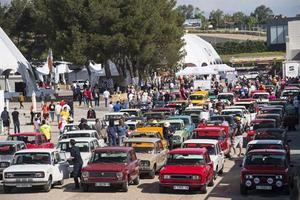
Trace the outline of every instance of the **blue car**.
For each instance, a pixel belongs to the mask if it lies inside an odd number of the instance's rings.
[[[178,116],[171,116],[167,119],[180,119],[184,121],[185,128],[189,135],[190,138],[192,135],[193,130],[195,129],[195,125],[192,121],[192,120],[191,116],[185,115],[180,115]]]

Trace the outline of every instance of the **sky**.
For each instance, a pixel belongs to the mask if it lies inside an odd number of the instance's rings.
[[[206,16],[208,16],[210,12],[210,11],[214,10],[219,9],[223,10],[225,13],[229,13],[231,14],[238,11],[241,11],[247,14],[249,14],[255,10],[255,8],[261,5],[265,5],[271,8],[273,11],[275,15],[281,14],[284,16],[290,17],[294,17],[296,14],[300,14],[300,0],[177,0],[177,4],[179,5],[186,4],[190,4],[194,6],[194,7],[198,7],[201,9],[200,10],[204,11]]]

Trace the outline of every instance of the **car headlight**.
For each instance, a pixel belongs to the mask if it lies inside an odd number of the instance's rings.
[[[169,175],[163,175],[163,179],[171,179],[171,176]]]
[[[141,166],[144,167],[149,167],[150,165],[150,161],[146,160],[142,160],[140,163]]]
[[[43,172],[36,172],[34,175],[35,178],[44,178],[45,177],[45,173]]]
[[[88,171],[84,171],[83,173],[82,171],[82,177],[84,178],[89,177],[89,172]]]
[[[121,172],[117,172],[116,175],[117,179],[120,180],[123,178],[123,173]]]
[[[194,175],[190,178],[193,180],[200,180],[200,176],[198,175]]]
[[[0,168],[5,168],[9,167],[10,163],[8,162],[1,162],[0,164]]]
[[[276,175],[276,177],[274,178],[278,179],[282,179],[284,177],[281,175]]]
[[[13,178],[14,176],[14,174],[12,173],[5,173],[4,176],[6,178]]]
[[[253,179],[253,176],[251,175],[245,175],[245,178],[248,179]]]
[[[271,185],[272,183],[273,185],[274,180],[272,178],[268,178],[267,181],[267,183]]]

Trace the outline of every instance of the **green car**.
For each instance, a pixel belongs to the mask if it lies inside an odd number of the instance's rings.
[[[163,125],[165,122],[169,122],[170,124],[170,128],[175,131],[172,138],[174,147],[175,146],[179,146],[185,141],[189,138],[189,134],[185,127],[184,121],[180,119],[172,119],[168,120],[164,120],[159,122],[163,127]]]

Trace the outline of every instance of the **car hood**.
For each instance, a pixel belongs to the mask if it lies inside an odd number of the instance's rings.
[[[160,172],[162,174],[201,174],[205,172],[205,166],[201,165],[196,166],[192,165],[168,165],[164,167],[163,167]]]
[[[24,165],[12,165],[5,169],[4,172],[39,172],[41,171],[46,172],[50,169],[51,165],[43,164],[28,164]]]
[[[9,162],[13,159],[13,155],[0,155],[0,162]]]
[[[175,130],[174,136],[179,135],[177,136],[182,136],[184,132],[184,130],[177,130],[176,132]]]
[[[141,160],[154,160],[156,156],[155,154],[140,153],[136,153],[137,158]]]
[[[83,171],[122,171],[126,168],[127,164],[123,163],[90,163],[85,167],[84,166]]]

